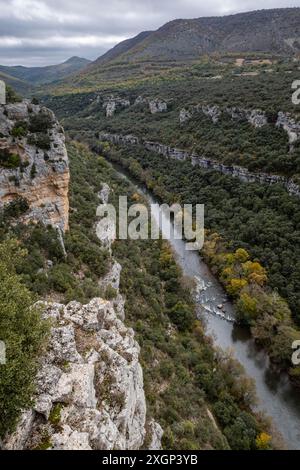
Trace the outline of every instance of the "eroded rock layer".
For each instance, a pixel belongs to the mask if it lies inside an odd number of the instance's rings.
[[[0,106],[0,207],[21,198],[28,204],[29,208],[22,218],[24,222],[33,221],[57,227],[64,231],[68,229],[69,202],[68,197],[69,178],[70,180],[68,157],[65,145],[64,131],[51,110],[31,103],[26,100],[19,103],[9,104]]]

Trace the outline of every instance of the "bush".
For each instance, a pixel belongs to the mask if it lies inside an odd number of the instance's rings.
[[[14,137],[22,137],[26,136],[28,132],[28,128],[27,123],[23,121],[18,121],[14,126],[11,131],[11,135]]]
[[[28,138],[28,143],[31,145],[36,146],[44,150],[49,150],[51,147],[51,142],[50,138],[46,133],[42,133],[40,132],[39,134],[33,135]]]
[[[6,86],[6,103],[13,103],[20,102],[21,100],[21,98],[15,91],[11,86],[7,85]]]
[[[5,149],[0,149],[0,166],[1,166],[8,169],[14,169],[20,167],[21,163],[21,160],[19,155],[14,153],[11,153],[9,149],[3,148]]]
[[[105,291],[105,299],[107,300],[111,300],[115,298],[116,298],[117,294],[117,290],[115,289],[110,285],[108,285]]]
[[[51,116],[47,114],[40,111],[39,114],[32,115],[30,119],[29,127],[29,131],[33,133],[45,133],[50,129],[53,127],[53,122]]]
[[[2,215],[0,212],[0,221],[2,217],[4,221],[8,218],[14,217],[18,217],[27,211],[29,208],[28,202],[24,198],[20,197],[18,197],[6,205],[5,205],[2,211]]]

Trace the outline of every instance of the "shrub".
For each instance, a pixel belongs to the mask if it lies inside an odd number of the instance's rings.
[[[27,123],[23,121],[18,121],[14,126],[11,131],[11,135],[14,137],[22,137],[26,136],[28,132],[28,128]]]
[[[1,166],[8,169],[14,169],[20,167],[21,163],[21,160],[19,155],[14,153],[11,153],[9,149],[3,148],[5,149],[0,149],[0,166]]]
[[[33,133],[40,133],[38,132],[44,133],[51,129],[53,125],[53,122],[51,116],[45,113],[41,112],[38,114],[32,115],[30,119],[29,127],[29,131]]]
[[[11,86],[7,85],[6,86],[6,103],[13,103],[20,102],[21,100],[21,98],[15,91]]]
[[[27,200],[21,197],[17,197],[16,199],[5,205],[2,211],[2,216],[4,220],[11,217],[18,217],[24,213],[29,209],[29,206]]]
[[[117,290],[110,285],[108,285],[105,291],[105,299],[110,300],[116,298],[117,294]]]
[[[28,138],[28,143],[31,145],[36,146],[44,150],[49,150],[51,147],[51,142],[50,138],[46,133],[42,133],[40,132],[39,134],[33,135]]]
[[[30,175],[31,179],[34,179],[36,175],[37,171],[35,163],[33,163],[30,170]]]

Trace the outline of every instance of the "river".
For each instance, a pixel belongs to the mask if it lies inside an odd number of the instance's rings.
[[[256,387],[256,392],[258,399],[257,409],[263,411],[272,419],[275,426],[282,436],[288,449],[295,449],[300,450],[300,393],[290,383],[286,374],[278,375],[271,367],[266,353],[255,344],[248,329],[235,323],[235,311],[234,306],[227,296],[223,288],[196,251],[188,251],[185,247],[185,241],[175,238],[173,233],[169,241],[175,254],[177,262],[181,267],[184,275],[193,278],[196,284],[196,301],[200,308],[200,315],[206,326],[206,330],[214,339],[215,345],[224,349],[230,349],[235,357],[243,366],[248,376],[254,379]],[[145,188],[140,187],[127,173],[118,166],[113,165],[120,177],[129,181],[139,193],[143,193],[149,204],[157,203],[152,194]],[[155,219],[163,233],[168,233],[168,219],[163,213],[161,218],[158,211],[154,210]]]

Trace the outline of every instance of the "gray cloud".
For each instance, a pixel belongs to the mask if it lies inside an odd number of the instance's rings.
[[[6,65],[46,65],[63,61],[73,55],[94,59],[125,38],[131,37],[144,30],[151,30],[156,29],[166,22],[176,18],[193,18],[203,16],[221,15],[258,9],[263,5],[257,0],[212,0],[208,2],[196,0],[58,0],[0,0],[0,63]],[[300,6],[300,0],[265,0],[263,7],[270,8]]]

